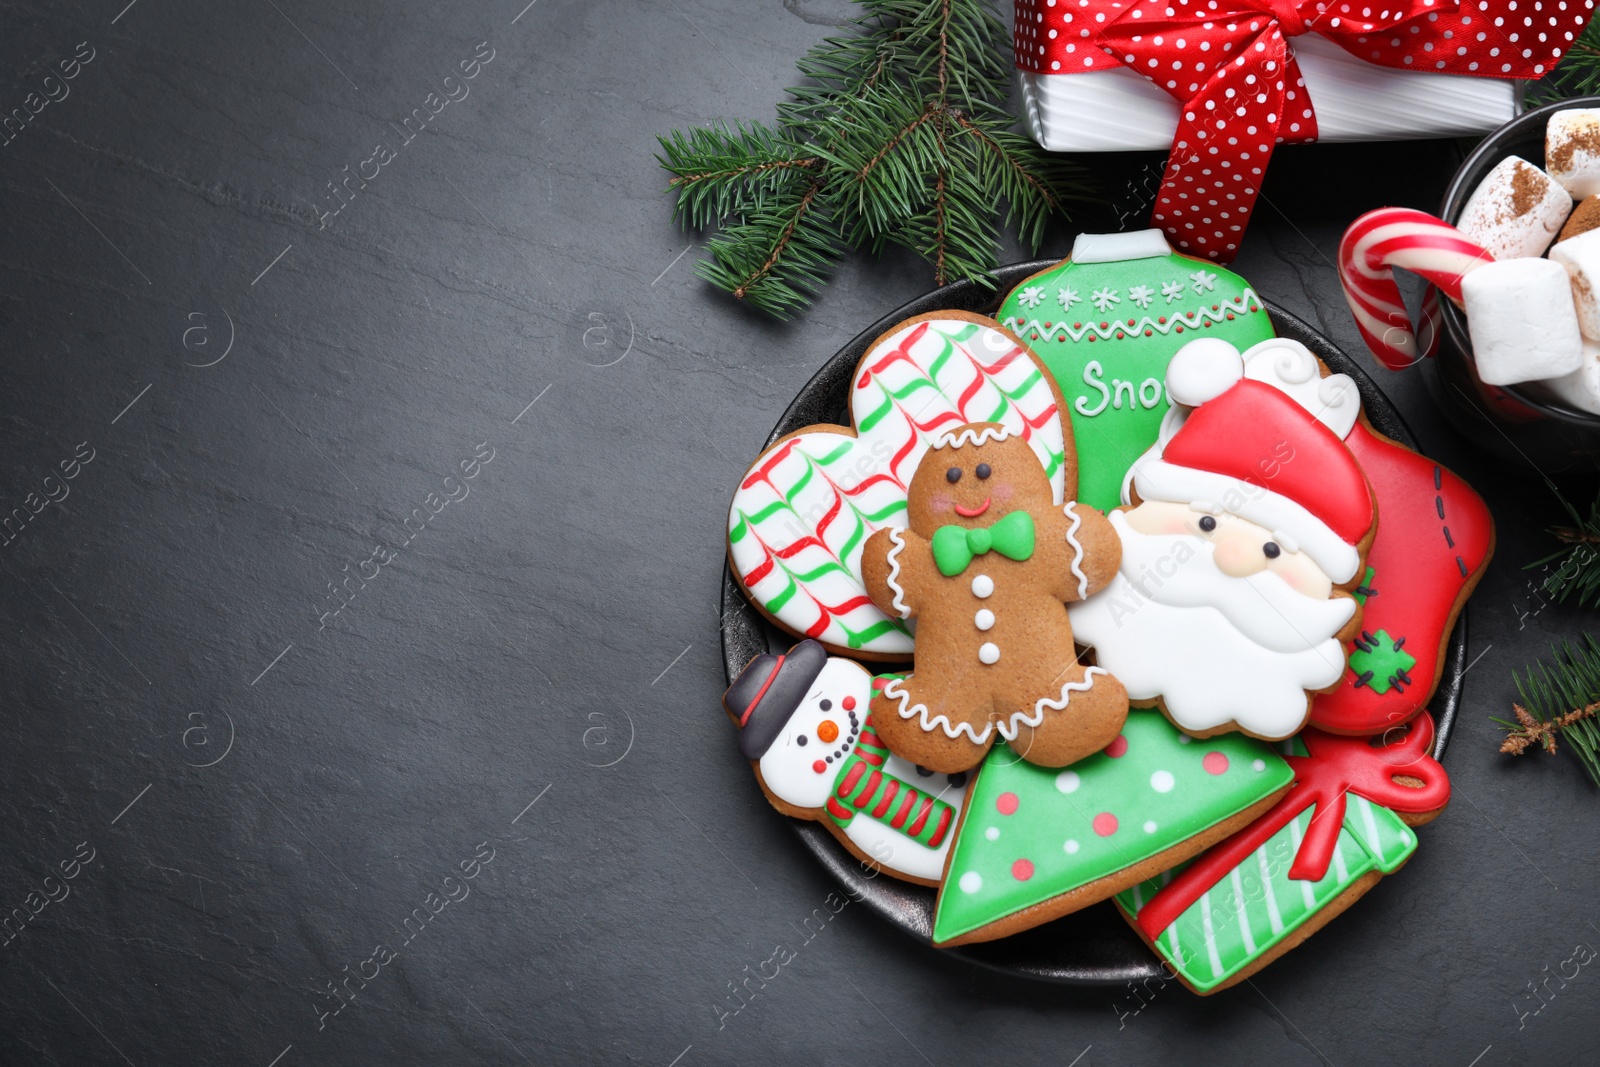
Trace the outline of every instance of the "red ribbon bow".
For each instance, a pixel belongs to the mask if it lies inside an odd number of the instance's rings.
[[[1135,921],[1152,941],[1224,877],[1305,810],[1316,808],[1288,874],[1291,879],[1318,881],[1325,877],[1337,846],[1346,811],[1346,794],[1351,792],[1395,811],[1420,816],[1446,806],[1451,790],[1448,775],[1432,755],[1435,732],[1431,716],[1426,711],[1404,728],[1378,739],[1339,736],[1308,728],[1299,735],[1309,755],[1285,757],[1295,774],[1294,785],[1269,811],[1207,852],[1171,880],[1139,912]]]
[[[1314,31],[1360,59],[1399,70],[1509,78],[1536,78],[1550,70],[1587,23],[1593,0],[1300,0],[1017,0],[1014,42],[1018,68],[1039,74],[1078,74],[1127,65],[1180,101],[1180,118],[1153,219],[1185,251],[1225,263],[1233,258],[1251,213],[1267,163],[1277,143],[1315,141],[1317,121],[1288,37]]]

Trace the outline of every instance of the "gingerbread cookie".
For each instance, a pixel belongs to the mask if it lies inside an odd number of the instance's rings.
[[[1167,365],[1175,351],[1197,336],[1220,336],[1243,348],[1274,336],[1271,318],[1250,286],[1239,276],[1211,262],[1174,253],[1159,229],[1129,233],[1079,235],[1068,260],[1024,280],[1006,298],[996,316],[1031,348],[1058,382],[1067,401],[1081,471],[1077,501],[1107,511],[1118,506],[1124,473],[1155,440],[1170,403],[1163,384]]]
[[[1103,900],[1194,856],[1251,823],[1284,795],[1294,777],[1284,760],[1269,744],[1236,734],[1199,742],[1175,729],[1157,710],[1131,710],[1121,733],[1103,750],[1059,771],[1023,762],[1003,743],[992,750],[971,786],[934,916],[933,943],[947,947],[1011,935]]]
[[[1196,993],[1207,994],[1241,982],[1324,926],[1410,857],[1418,844],[1411,828],[1433,820],[1449,802],[1450,782],[1432,754],[1434,731],[1431,717],[1423,713],[1409,727],[1391,731],[1376,747],[1370,739],[1335,736],[1310,728],[1294,741],[1289,760],[1296,784],[1270,811],[1181,870],[1169,872],[1118,895],[1118,905],[1137,931]]]
[[[960,312],[936,312],[908,319],[875,341],[855,369],[849,403],[853,427],[821,425],[800,430],[773,442],[742,478],[729,510],[728,557],[734,577],[753,604],[779,628],[820,641],[831,651],[871,660],[910,660],[912,633],[901,618],[883,612],[868,599],[860,574],[861,547],[875,530],[906,524],[906,487],[931,441],[951,428],[976,420],[998,423],[1027,442],[1045,472],[1056,504],[1064,502],[1063,487],[1076,482],[1076,460],[1064,429],[1057,388],[1018,339],[987,318]]]
[[[1002,425],[984,422],[958,427],[937,440],[921,461],[909,487],[907,527],[879,530],[868,539],[861,558],[867,593],[885,615],[917,622],[916,670],[908,677],[890,682],[872,705],[880,734],[892,751],[920,765],[952,774],[976,766],[999,735],[1010,741],[1025,760],[1059,768],[1103,747],[1116,736],[1127,713],[1127,693],[1105,669],[1079,664],[1065,604],[1089,596],[1115,574],[1120,547],[1103,514],[1085,505],[1060,502],[1047,471],[1025,439]]]
[[[1285,392],[1246,377],[1240,352],[1222,340],[1209,338],[1187,344],[1172,360],[1165,382],[1176,404],[1166,435],[1131,471],[1128,506],[1109,516],[1123,543],[1120,571],[1105,590],[1070,609],[1078,639],[1093,647],[1097,664],[1117,675],[1136,705],[1160,705],[1177,726],[1198,737],[1238,730],[1269,741],[1291,737],[1307,722],[1313,694],[1337,687],[1347,668],[1344,643],[1360,634],[1360,604],[1348,591],[1357,587],[1378,520],[1374,498],[1357,460],[1337,435]]]
[[[858,859],[902,879],[930,886],[938,886],[965,794],[966,775],[935,775],[893,756],[877,737],[869,710],[876,679],[851,660],[828,656],[821,644],[807,639],[781,655],[758,655],[744,670],[725,694],[724,707],[740,729],[740,751],[751,761],[763,791],[775,808],[790,816],[820,822]]]

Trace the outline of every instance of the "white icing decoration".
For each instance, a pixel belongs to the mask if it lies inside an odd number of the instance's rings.
[[[978,653],[978,657],[981,662],[986,665],[992,665],[998,662],[1000,658],[1000,649],[994,642],[985,642],[980,647]]]
[[[1258,758],[1252,761],[1252,770],[1253,770],[1259,773],[1265,771],[1266,765],[1264,761]]]
[[[1145,315],[1133,325],[1127,325],[1127,320],[1112,321],[1103,326],[1098,322],[1086,322],[1076,325],[1069,322],[1053,322],[1048,326],[1036,318],[1024,319],[1021,315],[1008,316],[1001,324],[1023,338],[1078,343],[1091,334],[1101,341],[1112,340],[1120,334],[1128,338],[1143,335],[1146,330],[1164,337],[1180,326],[1188,330],[1199,329],[1204,321],[1224,322],[1229,314],[1237,316],[1261,310],[1261,304],[1253,289],[1246,287],[1240,296],[1223,300],[1215,311],[1208,305],[1203,305],[1195,311],[1167,316]]]
[[[1359,415],[1361,406],[1359,390],[1349,375],[1337,374],[1322,378],[1317,358],[1303,344],[1287,338],[1275,338],[1255,344],[1242,354],[1245,377],[1270,385],[1289,396],[1342,439],[1350,433]]]
[[[1084,554],[1081,544],[1075,536],[1083,520],[1075,511],[1073,501],[1064,505],[1064,512],[1071,522],[1066,533],[1066,539],[1074,553],[1070,571],[1078,578],[1077,593],[1080,600],[1087,595],[1088,579],[1081,565]]]
[[[964,893],[974,894],[982,890],[983,880],[981,874],[975,871],[968,871],[961,876],[958,882],[959,887]]]
[[[1014,436],[1014,432],[1009,428],[1001,426],[986,426],[980,430],[969,427],[956,431],[947,432],[938,438],[931,447],[938,450],[967,445],[980,445],[993,441],[1004,441]]]
[[[1221,338],[1207,337],[1184,344],[1172,358],[1165,374],[1167,391],[1175,403],[1196,407],[1221,395],[1238,382],[1245,374],[1245,364],[1237,348]]]
[[[1069,287],[1063,287],[1058,290],[1057,299],[1063,310],[1069,309],[1073,304],[1080,303],[1082,299],[1079,293],[1075,290]]]
[[[1300,550],[1298,541],[1291,535],[1281,530],[1273,529],[1272,534],[1273,540],[1280,545],[1283,550],[1290,553],[1295,553]]]
[[[1142,309],[1148,309],[1156,295],[1155,290],[1146,285],[1137,285],[1129,288],[1129,300]]]
[[[1066,854],[1075,854],[1079,851],[1080,845],[1078,841],[1071,839],[1064,841],[1063,849]]]
[[[1188,276],[1193,282],[1192,288],[1197,294],[1215,289],[1217,274],[1200,270]]]
[[[829,656],[807,694],[758,764],[763,781],[777,797],[800,808],[821,808],[831,792],[840,761],[825,765],[826,769],[818,774],[812,764],[844,748],[843,757],[851,751],[849,713],[842,708],[844,697],[854,697],[857,722],[864,724],[872,696],[871,673],[850,659]],[[832,721],[840,730],[835,741],[827,744],[816,735],[823,721]],[[826,698],[832,704],[831,710],[823,711],[819,703]],[[808,742],[801,746],[797,740],[804,735]]]
[[[1151,834],[1155,833],[1158,828],[1157,822],[1148,819],[1143,825],[1144,833]]]
[[[1345,651],[1335,636],[1356,610],[1349,597],[1321,598],[1302,595],[1270,569],[1237,579],[1223,574],[1213,561],[1214,544],[1190,535],[1140,534],[1119,510],[1108,516],[1124,547],[1119,571],[1105,589],[1067,608],[1076,640],[1095,649],[1097,663],[1119,679],[1135,702],[1159,698],[1180,730],[1203,733],[1231,725],[1268,740],[1290,736],[1301,728],[1308,710],[1307,693],[1333,686],[1345,673]]]
[[[1120,297],[1109,286],[1093,291],[1091,299],[1097,309],[1103,313],[1110,311],[1112,307],[1121,302]]]
[[[980,609],[975,615],[974,620],[974,624],[977,629],[985,632],[993,628],[995,624],[996,618],[993,612],[988,609]]]
[[[991,826],[986,829],[984,833],[985,838],[990,841],[998,840],[1000,836],[999,828]]]
[[[910,627],[865,601],[860,566],[862,548],[870,534],[883,527],[906,526],[905,487],[934,439],[955,426],[991,417],[1028,443],[1050,474],[1054,502],[1064,502],[1065,440],[1051,380],[1031,354],[1000,329],[959,319],[938,319],[898,326],[865,356],[851,379],[851,424],[871,423],[859,436],[823,428],[807,430],[764,452],[741,479],[728,514],[729,560],[754,603],[761,607],[785,598],[771,615],[784,627],[841,648],[859,647],[863,652],[909,657],[914,643]],[[830,607],[852,603],[858,605],[836,615]]]
[[[1159,793],[1167,793],[1172,791],[1175,785],[1175,776],[1167,770],[1158,770],[1151,775],[1150,782],[1152,789]]]
[[[978,598],[985,599],[993,594],[995,587],[992,578],[985,574],[979,574],[974,577],[971,583],[971,591]]]
[[[1071,692],[1082,692],[1092,688],[1096,676],[1109,674],[1104,668],[1093,666],[1086,669],[1084,678],[1078,682],[1069,682],[1063,685],[1059,698],[1042,697],[1036,702],[1032,714],[1019,710],[997,722],[992,720],[984,723],[981,731],[975,730],[969,722],[954,723],[944,714],[932,714],[924,702],[908,706],[911,695],[904,690],[901,677],[892,680],[882,689],[882,695],[898,702],[897,712],[902,719],[917,718],[919,726],[927,733],[939,728],[952,741],[965,735],[973,744],[984,745],[997,730],[1006,741],[1014,741],[1023,725],[1036,728],[1043,722],[1045,709],[1063,710],[1068,707]]]
[[[1168,256],[1173,252],[1162,230],[1153,228],[1139,231],[1107,234],[1095,234],[1081,233],[1076,236],[1070,257],[1071,262],[1082,264],[1118,262]]]
[[[1035,308],[1042,302],[1044,294],[1044,287],[1037,285],[1031,285],[1024,288],[1016,295],[1019,302],[1030,309]]]
[[[1077,791],[1081,784],[1081,778],[1079,774],[1071,770],[1063,770],[1055,778],[1055,786],[1061,793],[1069,795]]]
[[[903,602],[904,590],[898,580],[900,572],[899,555],[905,549],[904,530],[900,528],[892,528],[888,535],[892,545],[886,556],[890,570],[886,583],[894,594],[892,604],[901,619],[907,619],[910,614],[910,608]]]
[[[1185,288],[1182,280],[1176,280],[1163,283],[1161,289],[1162,294],[1168,304],[1180,299],[1184,296]]]

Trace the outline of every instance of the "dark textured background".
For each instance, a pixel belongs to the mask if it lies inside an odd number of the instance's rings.
[[[1406,870],[1254,983],[1203,1002],[1171,984],[1142,1009],[1127,990],[1032,986],[944,958],[851,906],[806,944],[795,929],[835,888],[758,793],[721,714],[716,612],[724,507],[733,483],[799,385],[857,330],[930,284],[920,263],[850,259],[809,315],[783,327],[731,306],[692,277],[700,239],[672,225],[652,135],[719,117],[769,117],[799,54],[848,9],[842,0],[693,1],[388,4],[98,2],[0,7],[0,111],[10,111],[85,40],[95,52],[69,89],[0,150],[1,511],[17,507],[85,440],[95,458],[0,554],[5,783],[0,790],[0,914],[21,907],[85,841],[95,858],[0,953],[0,1062],[52,1064],[675,1063],[1172,1063],[1579,1062],[1600,1025],[1600,979],[1590,973],[1529,993],[1582,944],[1598,945],[1596,795],[1569,757],[1500,757],[1494,715],[1515,696],[1508,673],[1590,619],[1532,596],[1523,564],[1543,554],[1557,507],[1527,464],[1498,467],[1439,419],[1417,374],[1381,376],[1430,453],[1472,477],[1500,519],[1500,553],[1474,601],[1468,693],[1447,759],[1456,795]],[[1358,351],[1329,257],[1353,214],[1386,201],[1432,207],[1460,155],[1456,145],[1425,144],[1284,150],[1237,266],[1261,291]],[[357,574],[377,543],[403,544],[401,521],[484,443],[494,459],[335,617],[329,583]],[[469,89],[408,146],[391,129],[485,40],[495,52]],[[494,859],[404,948],[400,923],[484,843]],[[383,140],[399,153],[325,228],[326,186]],[[727,991],[784,941],[799,954],[739,1015],[718,1019]],[[380,942],[400,951],[339,1015],[317,991],[357,970]],[[1061,228],[1044,251],[1064,255],[1072,230]]]

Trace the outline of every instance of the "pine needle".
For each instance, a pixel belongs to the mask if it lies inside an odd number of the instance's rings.
[[[1575,595],[1579,605],[1585,607],[1600,600],[1600,497],[1591,503],[1587,516],[1580,513],[1547,478],[1547,482],[1568,516],[1569,525],[1551,527],[1548,532],[1563,546],[1556,551],[1528,565],[1527,569],[1541,567],[1560,559],[1560,565],[1543,579],[1542,586],[1544,592],[1557,602],[1563,602]]]
[[[1552,754],[1557,751],[1557,735],[1565,740],[1593,781],[1600,786],[1600,698],[1600,641],[1588,634],[1579,643],[1568,642],[1554,650],[1554,664],[1536,662],[1522,674],[1512,673],[1522,701],[1513,705],[1514,721],[1494,719],[1507,728],[1507,736],[1500,751],[1518,755],[1535,746]]]
[[[849,248],[881,252],[891,245],[909,248],[930,262],[934,284],[969,278],[992,286],[1005,227],[1015,229],[1022,243],[1037,252],[1048,218],[1064,216],[1067,202],[1088,199],[1085,173],[1011,130],[1015,119],[1003,108],[1011,77],[1011,34],[987,0],[857,0],[862,13],[845,35],[826,38],[797,62],[805,83],[791,90],[774,127],[747,121],[675,132],[660,138],[659,164],[670,174],[678,219],[693,230],[717,228],[698,276],[779,319],[800,311],[826,283],[835,260]]]

